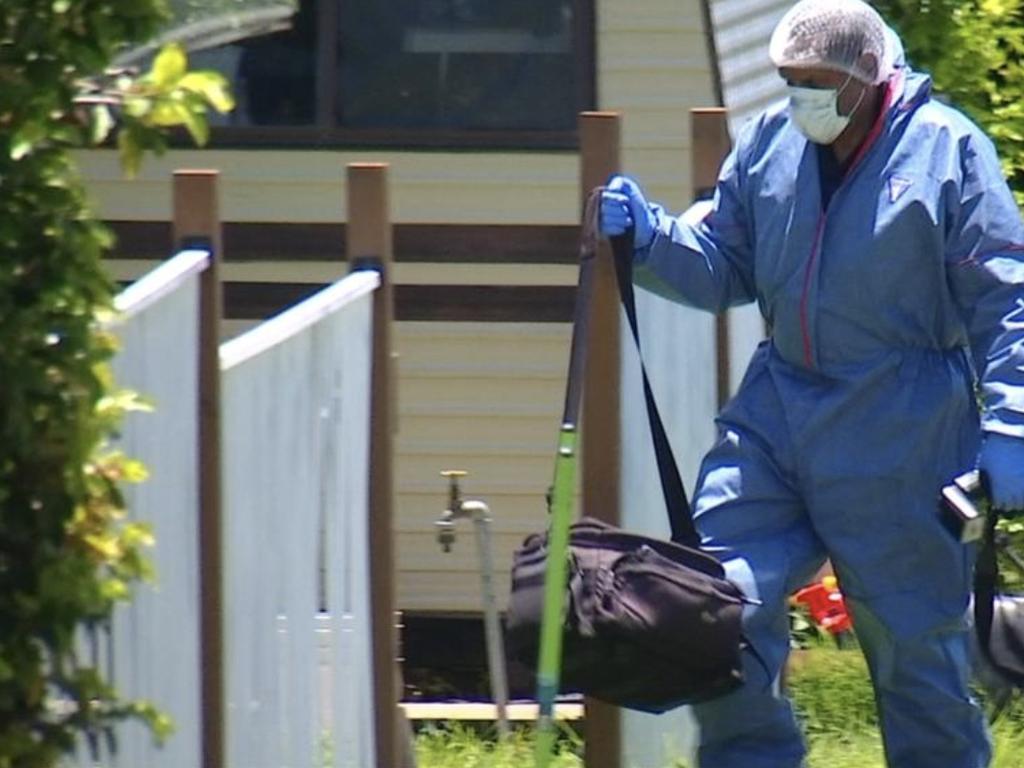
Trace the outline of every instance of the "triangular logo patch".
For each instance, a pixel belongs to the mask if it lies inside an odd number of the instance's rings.
[[[889,179],[889,195],[891,203],[895,203],[906,191],[913,184],[910,180],[897,176],[891,176]]]

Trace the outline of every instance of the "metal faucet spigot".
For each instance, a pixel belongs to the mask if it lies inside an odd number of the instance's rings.
[[[455,524],[448,509],[442,513],[442,517],[435,521],[435,526],[437,530],[437,540],[444,553],[450,553],[455,540]]]
[[[468,472],[464,470],[445,470],[440,473],[442,477],[448,478],[449,484],[449,504],[448,509],[454,512],[460,508],[461,504],[461,490],[459,486],[459,479],[467,476]]]
[[[466,476],[467,472],[463,470],[445,470],[440,473],[442,477],[448,478],[449,484],[449,497],[448,506],[436,522],[437,538],[439,544],[445,553],[450,553],[455,541],[455,519],[463,514],[461,491],[459,484],[459,479]]]

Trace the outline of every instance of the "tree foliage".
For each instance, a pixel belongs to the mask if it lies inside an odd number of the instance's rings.
[[[231,107],[224,81],[211,73],[188,73],[181,49],[167,48],[145,75],[105,71],[113,56],[126,45],[150,39],[167,13],[159,0],[4,0],[0,21],[0,487],[0,768],[42,768],[55,765],[81,734],[107,734],[124,717],[142,717],[162,736],[169,724],[150,703],[122,701],[90,659],[81,659],[82,635],[107,621],[116,602],[129,598],[132,584],[150,574],[144,551],[151,537],[146,527],[126,521],[121,483],[142,478],[144,469],[112,449],[110,441],[123,410],[137,406],[134,396],[114,390],[108,365],[115,344],[97,321],[110,308],[114,289],[100,262],[113,240],[88,205],[70,150],[104,140],[113,131],[127,168],[135,168],[144,150],[162,150],[166,126],[183,125],[199,140],[205,139],[204,107]]]
[[[1020,203],[1024,203],[1024,11],[1021,0],[877,0],[874,4],[900,34],[911,65],[932,74],[936,89],[980,125],[995,142],[1009,183]]]

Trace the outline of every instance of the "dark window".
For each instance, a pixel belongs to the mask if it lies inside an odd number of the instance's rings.
[[[290,29],[193,55],[193,66],[219,69],[231,78],[238,105],[234,113],[216,121],[215,141],[222,145],[257,143],[355,145],[551,147],[574,145],[577,114],[593,105],[593,27],[589,0],[304,0]]]

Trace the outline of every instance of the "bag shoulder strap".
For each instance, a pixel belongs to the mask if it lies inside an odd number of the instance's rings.
[[[994,614],[994,604],[999,578],[999,572],[995,540],[995,532],[998,516],[995,511],[990,509],[985,521],[985,531],[977,556],[974,573],[974,613],[975,627],[981,647],[987,656],[989,647]]]
[[[643,359],[640,341],[632,279],[632,231],[611,239],[619,293],[640,358],[645,404],[654,446],[656,461],[669,519],[672,541],[698,549],[700,538],[693,524],[690,506],[677,464],[660,415]],[[580,274],[574,313],[574,322],[565,408],[563,414],[563,423],[575,424],[578,416],[588,323],[587,317],[592,289],[593,264],[596,257],[599,234],[598,221],[602,187],[593,190],[588,197],[583,218],[580,245]]]
[[[594,263],[597,251],[597,230],[589,225],[592,220],[596,221],[599,202],[592,194],[586,204],[581,230],[579,260],[579,273],[574,308],[569,366],[567,377],[566,393],[562,418],[562,425],[577,426],[582,392],[583,375],[585,367],[587,339],[589,335],[589,313],[593,284]]]

